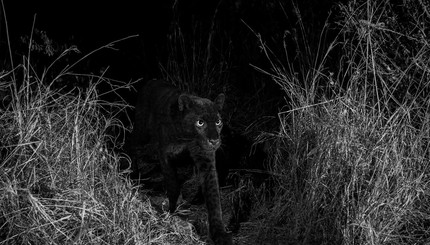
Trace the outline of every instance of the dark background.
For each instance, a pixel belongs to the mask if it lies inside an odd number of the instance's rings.
[[[292,33],[300,29],[298,18],[293,6],[293,1],[287,0],[215,0],[200,1],[202,0],[176,1],[171,0],[122,2],[116,1],[38,1],[6,0],[4,2],[11,43],[15,64],[19,63],[28,52],[28,45],[22,38],[29,40],[34,22],[34,30],[43,31],[56,45],[64,47],[77,46],[81,53],[64,60],[64,65],[70,64],[84,55],[108,43],[133,35],[139,36],[115,44],[116,50],[105,50],[90,56],[79,68],[81,73],[96,73],[110,67],[103,76],[124,81],[143,79],[136,85],[137,89],[148,79],[161,78],[160,65],[165,66],[171,57],[172,33],[180,28],[185,40],[185,46],[190,50],[194,41],[199,39],[203,47],[207,44],[208,36],[212,35],[213,62],[228,62],[228,76],[229,90],[227,91],[228,101],[242,105],[245,97],[249,103],[238,111],[257,110],[254,105],[272,101],[266,105],[261,106],[251,118],[238,118],[243,127],[260,116],[275,115],[285,101],[283,93],[270,77],[252,68],[251,64],[270,71],[271,66],[261,49],[256,33],[260,35],[266,44],[283,60],[283,41],[287,43],[289,59],[293,61],[299,51],[291,35],[286,39],[286,33]],[[296,3],[299,9],[307,41],[311,48],[317,48],[321,31],[327,19],[331,18],[333,24],[336,17],[336,0],[303,0]],[[0,52],[3,70],[9,69],[8,50],[4,20],[2,11],[0,30]],[[36,51],[31,56],[41,73],[60,53],[47,57],[39,57]],[[125,97],[133,104],[136,94],[129,91]],[[331,38],[330,31],[325,39],[328,44]],[[37,40],[37,36],[33,30],[33,39]],[[331,28],[335,30],[334,24]]]
[[[197,23],[202,24],[202,29],[209,29],[215,10],[218,5],[218,11],[215,20],[223,38],[229,38],[234,41],[232,45],[237,49],[243,44],[237,40],[248,41],[248,35],[253,35],[243,22],[268,39],[279,37],[297,21],[293,13],[291,2],[283,0],[275,1],[270,0],[230,1],[226,0],[216,1],[211,0],[205,1],[192,0],[188,1],[174,1],[170,0],[121,2],[115,1],[42,1],[4,0],[9,29],[12,39],[30,34],[35,17],[35,28],[45,31],[50,38],[59,43],[65,43],[76,44],[83,52],[94,49],[109,42],[131,35],[137,34],[141,36],[135,40],[130,40],[125,43],[119,52],[127,53],[131,57],[124,57],[128,65],[137,62],[136,67],[130,67],[133,73],[139,73],[139,66],[141,71],[137,76],[149,76],[143,73],[156,73],[157,65],[153,63],[164,59],[168,32],[172,21],[179,21],[183,32],[190,34]],[[307,28],[317,29],[322,26],[334,4],[332,0],[307,0],[298,2],[299,7]],[[0,33],[3,47],[5,32],[3,24]],[[16,43],[12,43],[13,50]]]

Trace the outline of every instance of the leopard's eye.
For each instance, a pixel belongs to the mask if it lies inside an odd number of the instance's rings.
[[[218,126],[220,126],[222,124],[222,120],[220,119],[218,119],[215,124]]]
[[[204,126],[205,122],[202,120],[197,120],[195,124],[197,127],[201,127]]]

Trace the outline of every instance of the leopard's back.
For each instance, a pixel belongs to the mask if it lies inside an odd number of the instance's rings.
[[[177,101],[180,91],[164,81],[160,80],[151,80],[139,91],[137,99],[133,133],[132,134],[136,144],[141,143],[140,140],[144,139],[153,143],[156,143],[161,132],[161,127],[168,128],[170,127],[177,128],[176,110],[171,110],[173,106],[177,105]]]

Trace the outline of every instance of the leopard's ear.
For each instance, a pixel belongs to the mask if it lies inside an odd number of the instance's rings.
[[[181,94],[178,98],[179,111],[183,111],[185,107],[186,108],[189,109],[191,105],[192,101],[189,95],[187,94]]]
[[[224,107],[223,106],[225,99],[225,95],[222,93],[221,93],[215,98],[214,102],[215,106],[220,110]]]

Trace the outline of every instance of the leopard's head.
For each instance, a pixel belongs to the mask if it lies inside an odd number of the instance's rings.
[[[223,124],[220,113],[224,103],[225,98],[224,94],[219,94],[214,101],[207,99],[187,94],[181,94],[178,99],[179,111],[183,112],[182,127],[187,134],[192,135],[194,141],[205,150],[213,151],[219,148],[221,144],[221,139],[220,134]]]

